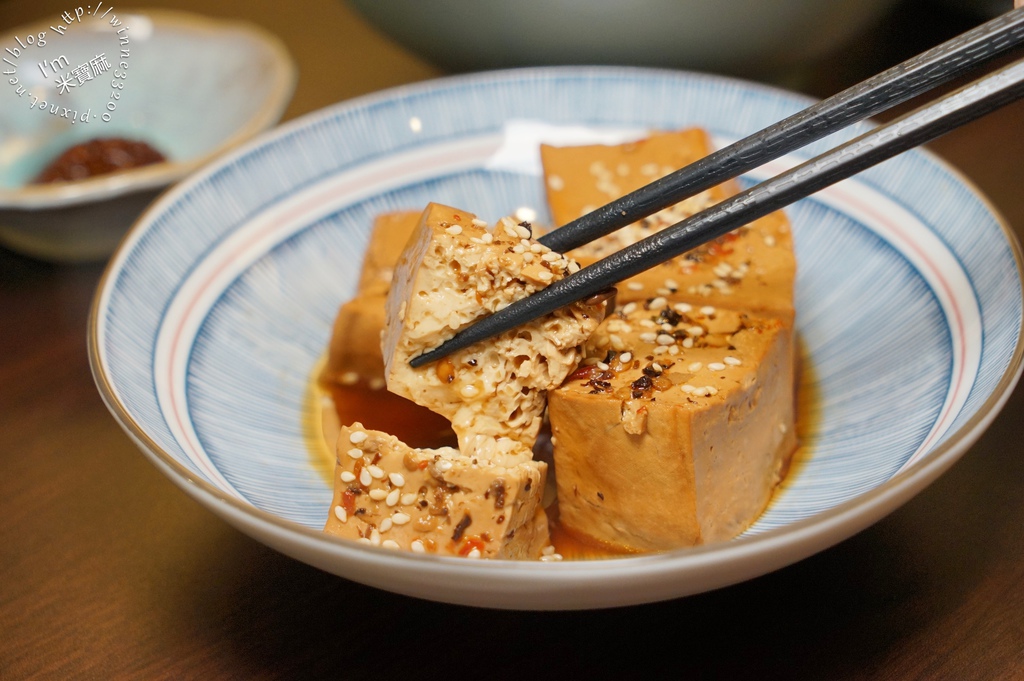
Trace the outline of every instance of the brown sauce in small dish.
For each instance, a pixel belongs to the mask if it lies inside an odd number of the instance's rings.
[[[163,154],[145,142],[118,138],[99,138],[73,146],[65,151],[53,161],[32,181],[36,184],[82,180],[101,175],[162,162],[166,160]]]

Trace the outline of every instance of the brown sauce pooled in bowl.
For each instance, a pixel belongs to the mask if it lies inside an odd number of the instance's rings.
[[[34,184],[80,180],[100,175],[166,161],[165,155],[144,142],[119,138],[99,138],[73,146],[65,151],[46,167],[34,180]]]

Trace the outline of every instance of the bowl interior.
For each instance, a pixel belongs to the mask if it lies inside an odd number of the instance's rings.
[[[798,255],[797,324],[802,343],[801,446],[796,467],[761,520],[737,541],[657,557],[663,577],[610,595],[603,580],[649,569],[644,556],[586,565],[524,565],[512,572],[438,559],[443,568],[424,576],[424,563],[409,555],[386,555],[320,535],[330,497],[330,485],[317,467],[309,423],[317,408],[310,385],[338,306],[352,293],[372,218],[378,212],[442,201],[494,220],[525,205],[546,216],[535,148],[539,138],[628,137],[641,130],[702,125],[723,144],[806,106],[804,98],[735,80],[648,70],[556,68],[482,74],[404,88],[330,109],[287,126],[168,193],[149,211],[114,258],[97,298],[91,342],[97,381],[113,412],[171,478],[242,528],[279,548],[342,575],[429,598],[524,607],[590,607],[690,593],[772,569],[780,543],[800,538],[803,555],[833,543],[878,517],[880,504],[896,505],[933,478],[936,460],[947,466],[964,449],[1020,373],[1022,308],[1020,250],[992,210],[955,173],[923,152],[910,152],[789,208]],[[743,569],[705,573],[709,561],[741,561]],[[747,182],[800,160],[794,155],[752,173]],[[579,580],[565,590],[564,570]],[[830,143],[823,141],[805,151],[814,154]]]

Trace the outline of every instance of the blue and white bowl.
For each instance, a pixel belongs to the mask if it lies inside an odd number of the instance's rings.
[[[243,532],[295,558],[356,581],[423,598],[484,606],[547,609],[602,607],[671,598],[735,583],[792,563],[850,536],[897,508],[948,468],[979,436],[1009,396],[1022,370],[1022,256],[1014,236],[980,196],[950,168],[921,150],[910,152],[790,207],[798,256],[797,321],[804,356],[802,445],[796,466],[761,519],[742,536],[730,542],[660,554],[598,561],[539,563],[466,560],[398,552],[347,542],[322,534],[332,489],[313,461],[307,423],[317,409],[310,385],[338,307],[353,292],[373,215],[388,210],[421,207],[430,199],[460,206],[492,220],[525,206],[546,215],[535,148],[538,139],[618,139],[652,128],[706,127],[723,144],[807,106],[806,98],[745,82],[687,73],[617,68],[552,68],[477,74],[395,89],[325,109],[264,136],[169,191],[143,216],[112,260],[96,297],[89,331],[92,366],[101,393],[118,421],[159,469],[194,498]],[[748,181],[799,160],[793,155],[752,174]],[[805,151],[809,156],[831,146],[823,140]]]

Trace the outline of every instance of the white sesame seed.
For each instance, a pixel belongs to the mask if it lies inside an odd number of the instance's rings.
[[[667,304],[666,298],[660,296],[658,297],[652,298],[647,307],[651,310],[658,310],[664,308]]]
[[[704,330],[701,326],[694,326],[688,327],[686,331],[690,335],[694,337],[698,337],[704,335]]]
[[[688,370],[693,373],[701,370],[703,366],[701,362],[693,362],[688,366]]]
[[[656,341],[659,345],[667,346],[675,343],[675,338],[670,335],[662,333],[657,336]]]
[[[558,553],[553,553],[549,555],[542,555],[539,560],[545,562],[557,562],[563,560],[563,556]]]
[[[529,239],[532,235],[531,230],[521,225],[516,225],[516,232],[518,236],[524,239]]]
[[[546,253],[547,249],[542,244],[534,242],[529,247],[531,252],[535,254],[542,254]]]
[[[479,390],[475,386],[471,384],[467,384],[462,387],[459,392],[463,396],[461,397],[470,398],[474,397],[479,394]]]
[[[579,272],[580,268],[579,264],[574,261],[569,261],[567,268],[570,273],[574,273]]]
[[[636,311],[638,305],[634,302],[630,302],[623,306],[622,311],[623,314],[627,315],[631,314]]]
[[[396,487],[400,487],[404,486],[405,482],[404,476],[402,474],[395,472],[388,474],[389,481]]]
[[[673,309],[681,314],[686,314],[692,311],[692,306],[687,303],[678,303],[673,306]]]
[[[740,359],[733,356],[726,356],[723,360],[725,364],[733,366],[738,366],[742,364],[742,362]]]
[[[642,283],[638,282],[628,282],[627,287],[629,290],[638,291],[642,290],[644,287]]]
[[[371,545],[379,546],[381,542],[381,538],[380,533],[375,527],[371,532],[369,539]]]
[[[651,367],[654,371],[658,372],[662,372],[664,370],[662,366],[656,362],[652,362]]]
[[[604,362],[598,362],[596,365],[598,369],[602,371],[606,371],[609,369],[609,365]]]
[[[383,479],[386,475],[384,471],[378,466],[371,464],[365,468],[374,479]]]
[[[359,375],[355,372],[350,371],[343,374],[340,380],[343,385],[353,385],[359,381]]]
[[[391,507],[395,506],[399,503],[401,491],[397,488],[391,490],[387,495],[385,501],[387,506]]]
[[[363,451],[357,448],[353,448],[348,450],[347,449],[347,454],[350,458],[355,459],[360,459],[363,455]]]
[[[716,310],[714,306],[704,306],[699,309],[701,314],[709,316],[715,314]]]
[[[526,206],[521,206],[514,211],[514,215],[516,219],[522,222],[526,222],[533,223],[537,218],[537,213],[533,208]]]
[[[400,549],[400,545],[394,540],[389,539],[382,542],[381,546],[384,548],[393,549]]]
[[[465,557],[473,559],[478,559],[482,557],[481,551],[477,548],[473,548]]]
[[[415,503],[417,497],[417,493],[405,493],[400,498],[400,504],[406,506]]]
[[[692,338],[685,338],[682,342],[683,347],[688,349],[693,347],[694,343]]]
[[[620,351],[625,348],[625,344],[620,335],[614,334],[609,334],[609,340],[613,349],[617,351]]]
[[[678,290],[679,286],[675,280],[670,279],[666,279],[663,283],[664,287],[673,290]]]
[[[491,233],[487,232],[480,237],[482,242],[485,244],[489,244],[493,242],[493,236]]]
[[[541,257],[542,261],[551,262],[561,259],[561,256],[557,253],[550,251],[544,253]]]
[[[334,507],[334,513],[338,520],[343,523],[347,523],[347,511],[341,506],[339,505]]]
[[[542,270],[537,274],[537,278],[543,281],[550,281],[553,279],[553,275],[550,271],[546,270]]]
[[[651,329],[658,328],[658,325],[653,321],[649,319],[644,318],[639,320],[639,325],[645,328],[649,328]]]
[[[644,332],[639,335],[640,340],[646,343],[651,343],[655,342],[658,334],[651,332]]]
[[[552,545],[546,545],[542,550],[542,555],[551,555],[556,552],[555,551],[555,547]]]
[[[720,371],[725,369],[726,365],[722,363],[718,362],[712,362],[708,364],[708,368],[712,371]]]
[[[717,394],[719,392],[718,391],[715,387],[711,386],[705,386],[704,391],[705,391],[705,395],[709,396],[713,396]]]
[[[446,472],[450,470],[453,466],[452,462],[448,460],[444,459],[440,459],[435,466],[438,471],[442,472]]]
[[[473,218],[471,222],[474,226],[485,228],[487,227],[487,223],[485,220],[478,218]]]
[[[525,248],[522,244],[518,244],[513,247],[513,252],[517,254],[522,254],[526,252],[526,246]]]
[[[372,500],[376,501],[380,501],[384,500],[387,496],[387,491],[383,489],[379,488],[374,488],[369,491],[368,495]]]
[[[358,543],[369,544],[370,544],[370,540],[369,539],[364,537],[361,537],[356,540]]]
[[[381,522],[379,527],[380,533],[385,533],[391,529],[393,525],[391,518],[384,518]]]
[[[368,436],[366,432],[360,431],[354,431],[350,434],[349,441],[353,444],[358,444],[364,442]]]
[[[652,350],[652,354],[658,356],[656,355],[668,354],[670,346],[659,345]]]
[[[619,358],[619,359],[622,363],[626,363],[630,362],[632,358],[632,354],[628,352],[622,354]]]
[[[420,553],[425,553],[426,551],[425,546],[421,540],[417,539],[410,542],[410,548],[413,552]]]
[[[534,254],[530,252],[524,252],[522,258],[523,258],[523,262],[527,263],[531,263],[534,259]]]
[[[340,479],[344,482],[349,483],[355,481],[356,477],[351,471],[342,471],[340,475]]]
[[[692,393],[696,392],[696,388],[689,384],[682,384],[680,387],[682,391],[688,393]]]
[[[392,515],[391,518],[394,524],[399,526],[404,525],[410,522],[411,518],[408,514],[397,512]]]
[[[669,354],[673,356],[678,355],[680,351],[677,345],[671,345],[673,346],[669,346]]]
[[[367,470],[363,468],[359,475],[359,479],[360,483],[364,486],[369,486],[372,482],[372,478]]]
[[[449,234],[454,236],[459,235],[463,232],[461,225],[453,225],[444,230]]]

